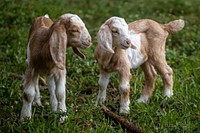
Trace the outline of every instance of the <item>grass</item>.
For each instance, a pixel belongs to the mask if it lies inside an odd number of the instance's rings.
[[[0,132],[20,132],[24,133],[29,132],[39,133],[44,132],[46,133],[51,132],[91,132],[95,133],[104,132],[127,132],[121,126],[110,119],[106,118],[100,108],[94,106],[94,102],[97,96],[98,87],[97,83],[99,76],[97,64],[94,59],[93,54],[96,43],[96,34],[101,24],[107,19],[112,16],[119,16],[123,17],[129,22],[139,19],[146,18],[150,18],[162,23],[166,23],[172,20],[181,18],[185,20],[186,24],[185,28],[180,32],[168,37],[166,50],[167,49],[166,55],[169,65],[172,66],[174,73],[174,96],[166,101],[162,96],[162,83],[160,77],[158,77],[155,90],[151,99],[148,103],[137,104],[136,100],[140,95],[144,82],[144,77],[141,69],[131,70],[134,78],[131,81],[131,94],[130,115],[123,117],[132,122],[136,122],[146,133],[178,133],[200,132],[200,44],[200,9],[198,0],[185,1],[181,0],[176,1],[172,0],[163,1],[159,0],[137,0],[133,1],[117,0],[108,1],[104,0],[97,1],[87,0],[62,0],[58,1],[50,0],[36,1],[20,0],[5,0],[0,3],[0,76],[1,74],[0,83]],[[33,108],[33,116],[31,120],[23,123],[17,123],[22,105],[22,89],[21,91],[22,80],[10,74],[12,72],[23,76],[26,66],[25,61],[25,57],[28,32],[31,23],[34,18],[48,13],[50,17],[54,20],[60,15],[69,12],[74,13],[80,16],[85,23],[93,39],[93,47],[83,51],[87,56],[87,59],[82,60],[72,53],[70,48],[67,51],[67,99],[66,97],[68,120],[63,124],[58,123],[59,114],[52,113],[49,104],[49,93],[47,89],[41,89],[43,108]],[[116,74],[113,74],[109,85],[106,106],[113,106],[113,111],[118,115],[119,103],[119,97],[117,87],[119,82]]]

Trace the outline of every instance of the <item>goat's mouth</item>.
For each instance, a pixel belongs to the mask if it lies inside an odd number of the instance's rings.
[[[85,49],[91,46],[91,43],[83,43],[80,45],[80,49],[81,48]]]
[[[127,45],[121,44],[121,48],[123,49],[127,49],[131,46],[129,45]]]

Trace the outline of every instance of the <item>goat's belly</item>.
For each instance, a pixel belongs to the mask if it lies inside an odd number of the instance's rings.
[[[135,49],[129,48],[126,50],[126,53],[130,62],[131,66],[131,68],[138,68],[144,61],[144,57],[141,52],[141,38],[139,34],[137,34],[130,32],[131,40],[132,44],[136,47]]]

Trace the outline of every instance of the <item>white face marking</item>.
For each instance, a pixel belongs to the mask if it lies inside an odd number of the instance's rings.
[[[113,37],[113,45],[114,45],[121,48],[125,49],[129,47],[131,45],[126,43],[131,40],[130,39],[130,38],[128,30],[128,24],[126,23],[124,19],[117,17],[112,17],[113,20],[112,21],[111,26],[110,26]],[[113,30],[114,28],[114,32]]]
[[[131,68],[137,68],[144,62],[144,58],[141,52],[141,38],[139,34],[135,34],[135,32],[133,31],[129,31],[130,36],[132,44],[136,47],[135,49],[129,48],[126,50],[126,53],[129,59],[131,66]]]
[[[74,24],[78,24],[78,25],[86,27],[85,26],[85,25],[81,19],[76,15],[72,14],[65,14],[60,17],[63,19],[69,19],[70,17],[70,19]]]
[[[72,14],[65,14],[60,17],[60,18],[64,19],[68,20],[66,19],[70,20],[71,24],[74,26],[75,26],[78,31],[76,32],[72,30],[71,33],[72,33],[76,34],[72,36],[71,35],[69,42],[70,40],[71,46],[76,47],[84,48],[84,49],[89,47],[91,44],[91,37],[84,23],[79,16]],[[72,26],[71,27],[73,30]]]

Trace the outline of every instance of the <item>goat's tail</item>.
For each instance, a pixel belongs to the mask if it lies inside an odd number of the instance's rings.
[[[182,30],[185,25],[185,24],[184,20],[180,19],[179,20],[175,20],[168,23],[169,24],[164,24],[163,26],[164,30],[168,31],[170,33],[174,32],[178,32],[178,31]]]
[[[44,17],[49,18],[50,18],[48,14],[45,14]]]

